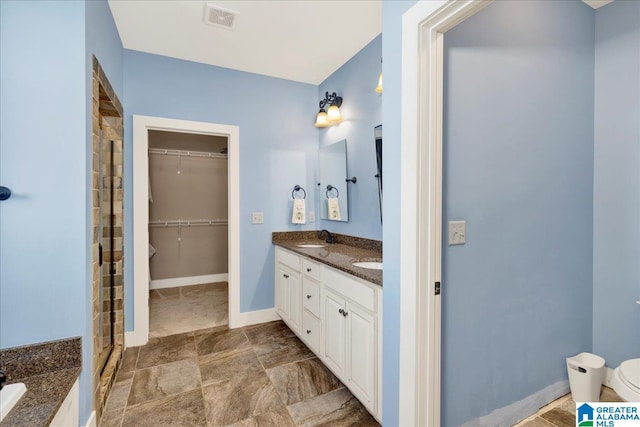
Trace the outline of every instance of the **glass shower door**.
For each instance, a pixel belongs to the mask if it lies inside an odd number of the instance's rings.
[[[103,139],[101,131],[98,165],[99,163],[99,206],[100,214],[98,232],[99,250],[100,282],[99,303],[100,311],[98,315],[99,328],[98,347],[100,370],[102,370],[110,355],[114,341],[114,333],[113,329],[114,317],[113,303],[114,295],[114,266],[113,262],[114,218],[113,212],[114,166],[114,141]]]

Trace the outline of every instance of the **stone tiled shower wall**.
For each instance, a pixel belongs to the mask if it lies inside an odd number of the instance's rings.
[[[121,359],[124,340],[123,295],[123,235],[123,127],[123,111],[122,106],[97,59],[93,56],[92,99],[92,260],[93,354],[92,366],[93,388],[93,404],[98,421]],[[102,270],[99,263],[100,206],[108,206],[111,198],[108,165],[99,160],[108,158],[110,141],[114,141],[114,155],[113,160],[114,188],[113,193],[114,247],[113,260],[116,272],[114,279],[114,348],[105,366],[102,356],[103,341],[110,339],[110,327],[100,328],[100,317],[105,325],[110,325],[110,280],[109,276],[110,248],[108,227],[104,227],[103,253],[104,259]],[[108,213],[101,220],[108,225],[111,219]],[[100,275],[103,275],[103,289],[100,289]],[[105,178],[100,182],[100,167]]]

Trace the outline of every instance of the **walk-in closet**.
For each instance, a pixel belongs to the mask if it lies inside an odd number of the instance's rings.
[[[228,324],[228,239],[227,214],[228,210],[227,137],[160,131],[149,131],[149,266],[150,270],[149,327],[149,338],[171,335]]]

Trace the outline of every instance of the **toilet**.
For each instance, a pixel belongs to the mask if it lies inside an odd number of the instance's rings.
[[[630,402],[640,402],[640,358],[632,359],[622,362],[614,371],[611,380],[611,384],[616,393],[624,400]]]

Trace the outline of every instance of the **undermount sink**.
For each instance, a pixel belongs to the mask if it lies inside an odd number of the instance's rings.
[[[367,269],[382,270],[383,268],[383,263],[381,262],[363,261],[359,261],[361,262],[353,262],[352,264],[353,266]]]
[[[302,248],[321,248],[325,247],[324,245],[320,244],[300,244],[296,246]]]
[[[4,418],[17,403],[27,390],[27,389],[24,383],[15,383],[13,384],[5,385],[0,392],[0,422]]]

